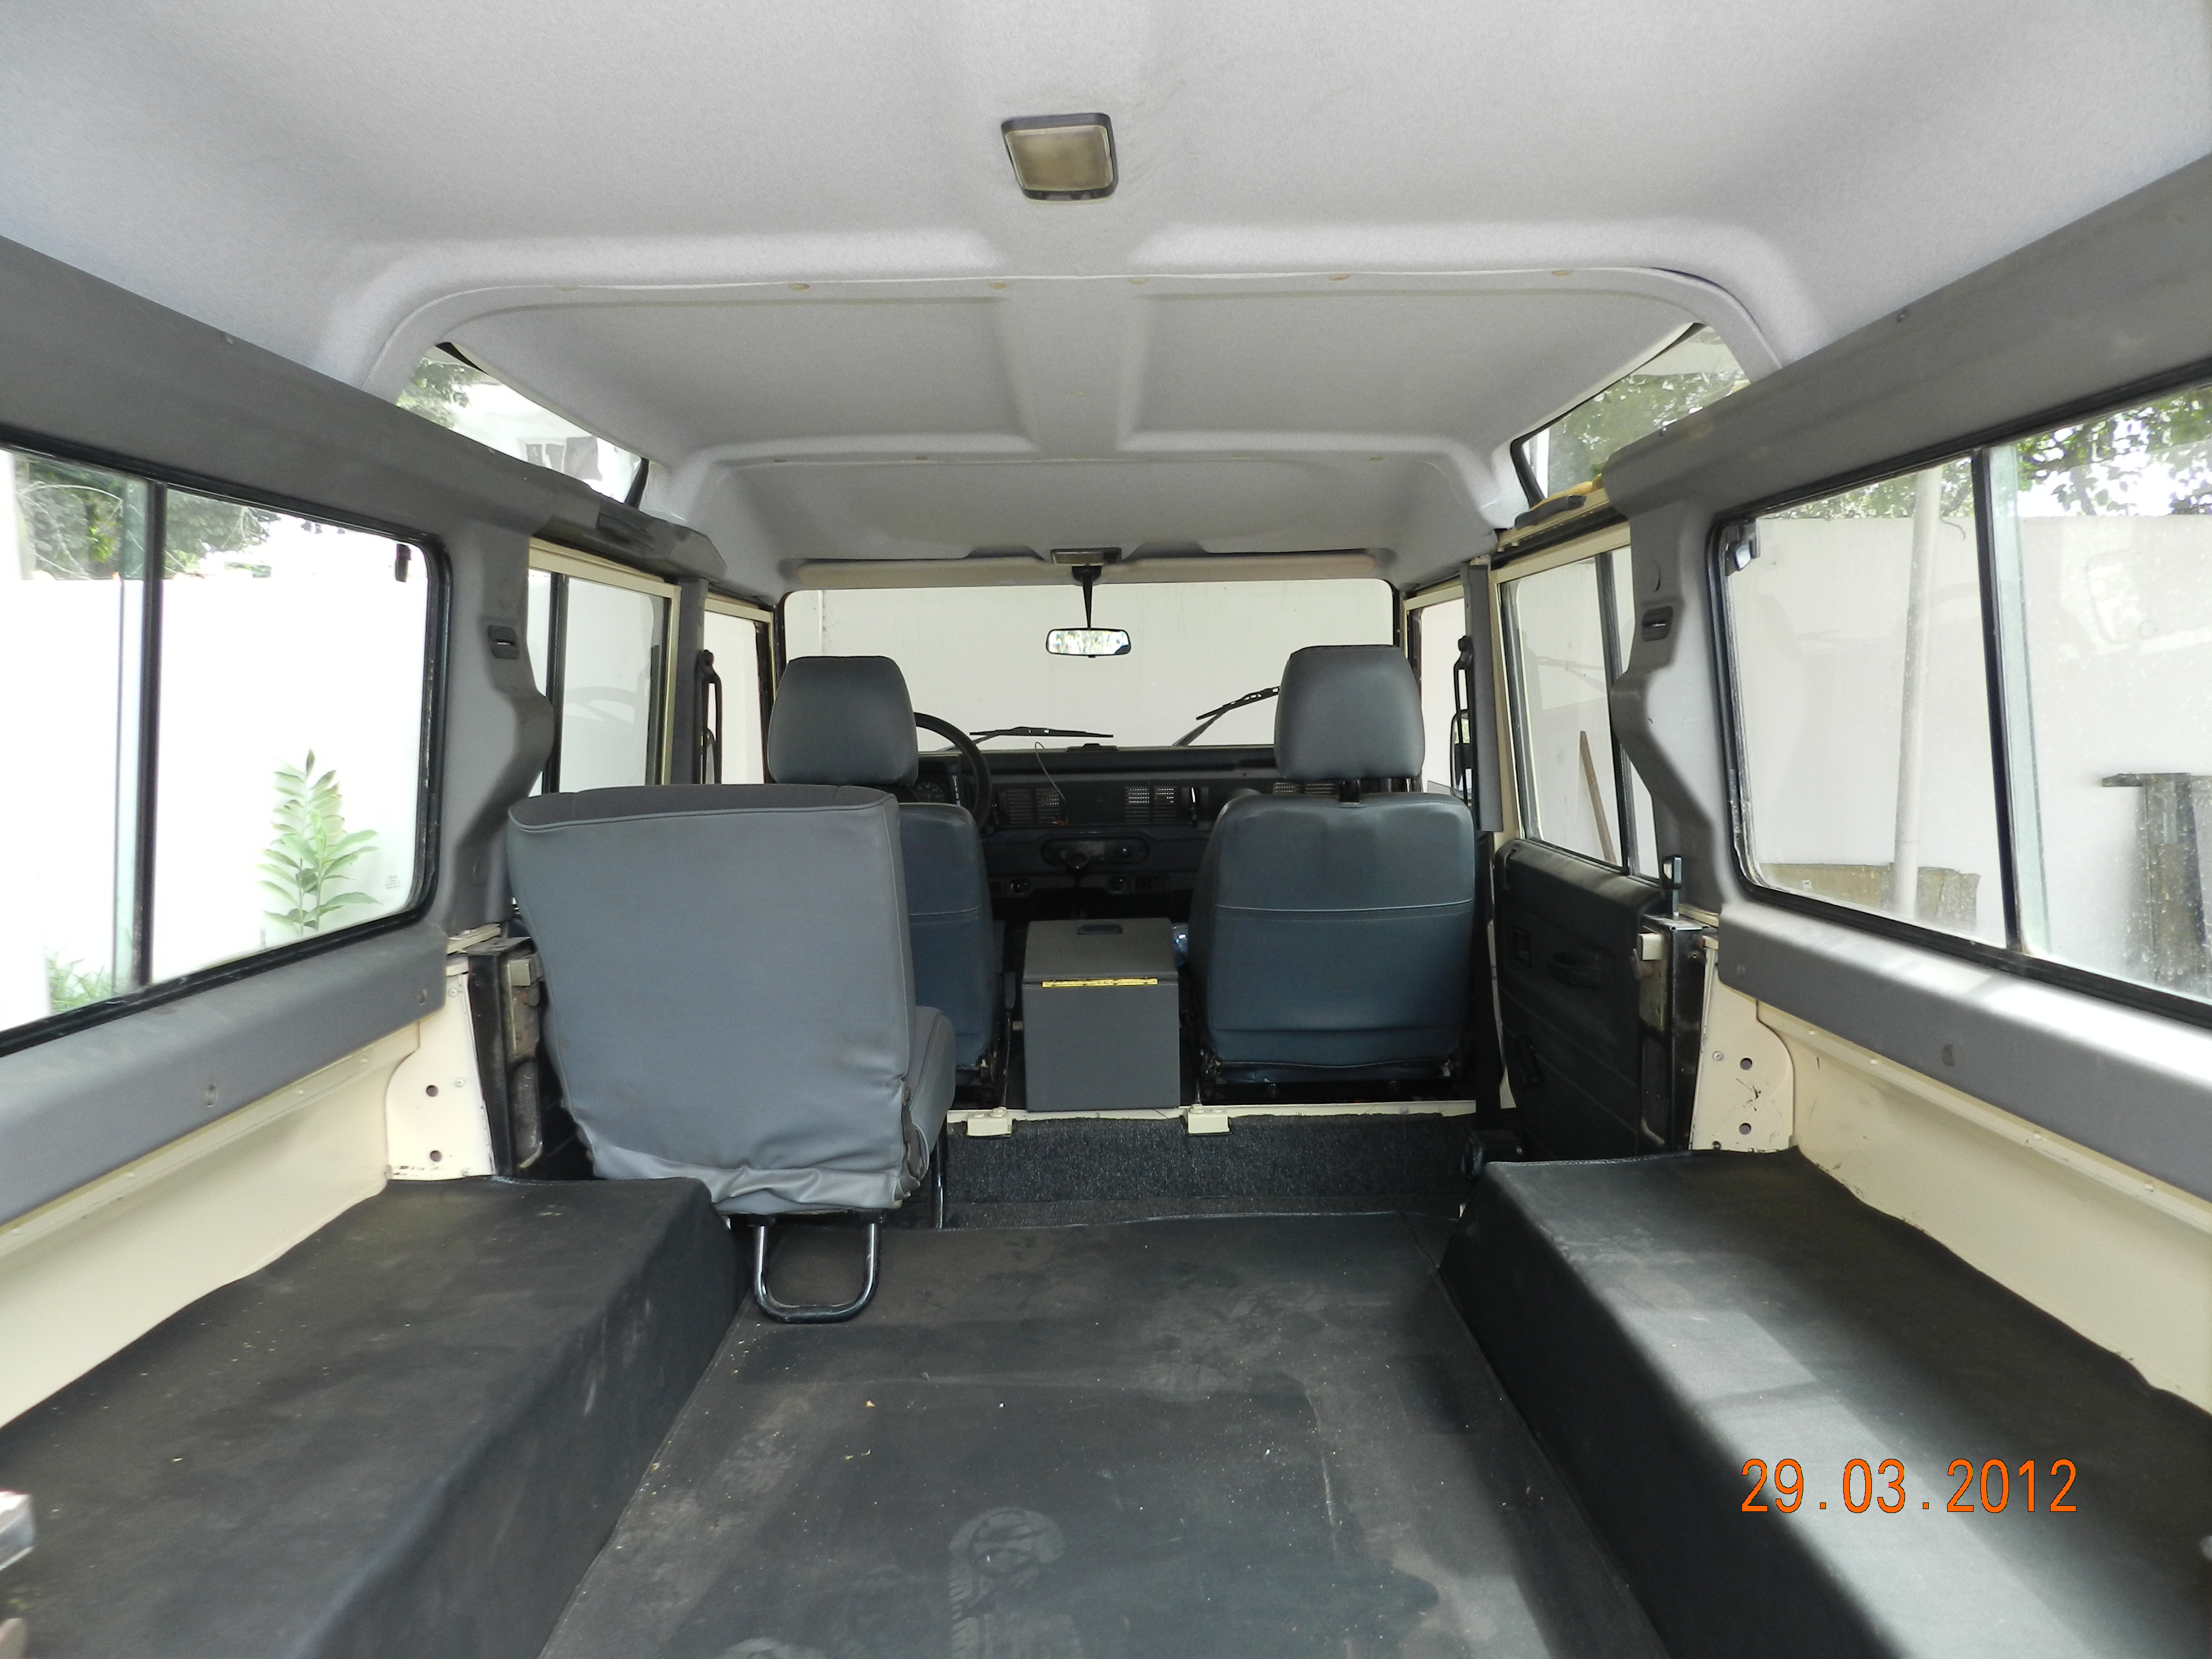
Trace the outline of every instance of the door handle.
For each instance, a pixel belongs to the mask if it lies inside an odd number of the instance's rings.
[[[1547,965],[1547,970],[1551,976],[1562,984],[1581,988],[1598,988],[1602,983],[1601,966],[1594,955],[1567,952],[1554,953]]]

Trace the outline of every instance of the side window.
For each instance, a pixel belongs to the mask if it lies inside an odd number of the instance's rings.
[[[719,684],[719,705],[711,710],[720,772],[710,759],[706,773],[707,781],[734,784],[765,781],[760,665],[763,623],[750,617],[722,612],[711,601],[703,620],[703,645],[713,659],[713,669]]]
[[[1456,785],[1453,765],[1454,721],[1457,706],[1455,673],[1460,642],[1466,628],[1466,608],[1461,592],[1455,588],[1449,596],[1413,611],[1408,619],[1418,637],[1420,696],[1426,750],[1421,780],[1427,789],[1453,792]]]
[[[41,457],[0,453],[0,689],[9,716],[0,726],[0,768],[21,793],[0,818],[0,852],[13,876],[0,907],[0,1028],[17,1027],[100,1000],[141,982],[135,910],[145,620],[145,550],[152,493],[142,480]]]
[[[20,1026],[211,967],[372,921],[410,907],[418,884],[431,568],[417,550],[391,538],[34,455],[0,453],[0,684],[18,716],[0,728],[0,766],[27,787],[24,807],[0,817],[0,846],[18,872],[36,871],[0,909],[0,1029]]]
[[[666,666],[673,588],[614,568],[602,573],[571,555],[533,555],[527,634],[534,677],[556,710],[556,743],[539,783],[548,792],[648,784],[663,777],[668,693]]]
[[[155,804],[152,978],[158,980],[390,913],[408,904],[413,884],[422,744],[426,580],[420,559],[387,538],[173,490],[166,492]]]
[[[437,349],[423,356],[398,399],[400,407],[507,454],[582,480],[602,495],[622,501],[641,482],[642,458],[586,431],[528,398],[477,365]]]
[[[1507,678],[1507,705],[1518,792],[1520,833],[1632,873],[1657,878],[1657,841],[1650,794],[1632,764],[1616,749],[1610,725],[1608,689],[1624,663],[1632,634],[1632,599],[1627,590],[1627,552],[1624,547],[1499,582],[1499,615]]]
[[[1962,459],[1765,514],[1736,532],[1723,562],[1737,701],[1747,860],[1758,878],[1776,887],[1985,941],[2005,941],[1971,465]]]
[[[1680,337],[1656,356],[1538,431],[1517,441],[1513,452],[1536,501],[1601,478],[1613,452],[1741,389],[1748,380],[1732,352],[1712,328],[1701,326]]]
[[[2021,949],[2054,960],[2193,997],[2212,999],[2212,389],[2199,387],[2099,418],[2058,428],[1990,451],[1993,562]]]
[[[1607,706],[1608,658],[1598,560],[1593,556],[1500,583],[1522,834],[1612,866],[1622,864],[1619,788]]]

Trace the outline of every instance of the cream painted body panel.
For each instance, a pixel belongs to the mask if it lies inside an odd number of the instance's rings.
[[[495,1165],[477,1064],[465,961],[459,956],[447,958],[443,1005],[417,1026],[418,1045],[395,1069],[387,1089],[387,1161],[392,1179],[442,1180],[491,1175]]]
[[[0,1423],[14,1418],[109,1357],[195,1299],[267,1265],[348,1208],[380,1191],[386,1181],[386,1093],[394,1073],[420,1046],[419,1027],[410,1026],[14,1221],[0,1232]]]
[[[1705,1033],[1693,1108],[1690,1144],[1693,1149],[1757,1152],[1786,1150],[1793,1141],[1794,1075],[1790,1054],[1782,1038],[1761,1021],[1759,1003],[1719,981],[1717,975],[1718,952],[1707,935]]]
[[[1769,1006],[1761,1006],[1761,1019],[1788,1044],[1796,1075],[1796,1136],[1800,1151],[1866,1202],[1922,1230],[1972,1265],[2096,1343],[2125,1357],[2150,1382],[2212,1411],[2212,1205]]]
[[[1918,1228],[1963,1260],[2087,1338],[2128,1359],[2150,1382],[2212,1411],[2212,1204],[1712,981],[1692,1140],[1697,1149],[1774,1151],[1792,1145],[1867,1204]]]

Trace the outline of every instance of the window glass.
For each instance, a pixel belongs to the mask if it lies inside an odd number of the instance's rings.
[[[398,399],[400,406],[511,456],[579,478],[603,495],[619,500],[626,498],[641,459],[539,405],[488,373],[438,350],[424,356]]]
[[[1741,388],[1748,381],[1733,354],[1713,329],[1700,327],[1522,442],[1522,453],[1546,497],[1598,477],[1614,452]]]
[[[548,694],[548,672],[551,659],[551,601],[555,576],[550,572],[534,569],[528,572],[526,628],[526,646],[534,683],[541,695]]]
[[[703,647],[712,654],[714,669],[720,682],[720,777],[708,779],[732,784],[763,782],[765,779],[758,653],[761,623],[709,610],[703,618]]]
[[[1623,753],[1618,761],[1628,790],[1631,817],[1626,866],[1630,872],[1657,880],[1660,872],[1655,816],[1651,794],[1633,763]],[[1627,548],[1619,549],[1600,561],[1609,587],[1613,608],[1615,664],[1626,665],[1637,636],[1636,610],[1632,584],[1632,565]]]
[[[12,714],[0,727],[0,765],[20,786],[17,809],[0,815],[0,855],[20,877],[0,891],[0,1030],[24,1025],[264,950],[350,928],[404,909],[414,897],[420,828],[430,569],[419,551],[387,537],[164,487],[95,467],[21,453],[0,453],[0,688]],[[158,533],[161,580],[145,580]]]
[[[378,535],[170,489],[164,514],[165,577],[161,602],[152,977],[161,980],[275,945],[354,927],[406,907],[415,887],[428,578],[421,556]]]
[[[1083,599],[1073,580],[1031,586],[793,592],[785,603],[785,642],[788,654],[883,654],[901,664],[916,710],[951,721],[988,746],[1058,748],[1094,740],[1123,747],[1169,745],[1194,729],[1203,714],[1248,692],[1278,686],[1289,653],[1308,645],[1393,642],[1396,605],[1388,585],[1371,578],[1232,582],[1141,582],[1109,579],[1096,589],[1095,623],[1131,635],[1127,655],[1093,659],[1052,656],[1044,650],[1047,631],[1083,623]],[[1227,714],[1194,741],[1200,746],[1272,744],[1275,705],[1265,700]],[[1101,735],[1048,738],[980,735],[1018,725],[1054,727]]]
[[[555,754],[548,769],[548,787],[565,791],[646,784],[657,781],[662,726],[664,653],[669,607],[666,597],[562,574],[556,641],[548,650],[558,670],[560,721]]]
[[[0,860],[10,875],[0,890],[0,1028],[17,1025],[100,1000],[131,984],[140,636],[143,614],[143,562],[149,491],[144,483],[95,468],[0,451],[0,769],[15,798],[0,817]]]
[[[1982,607],[1970,465],[1962,459],[1762,516],[1724,555],[1725,589],[1734,657],[1749,863],[1759,878],[1778,887],[1988,942],[2006,939],[1991,759]]]
[[[1607,703],[1608,680],[1598,560],[1587,558],[1500,583],[1522,834],[1616,866],[1623,863],[1616,776]]]
[[[2212,948],[2206,928],[2212,863],[2212,390],[2200,387],[2099,419],[2060,428],[1991,452],[1994,540],[2005,669],[2014,826],[2024,945],[2062,961],[2195,996],[2212,996]]]
[[[1456,708],[1455,670],[1461,640],[1466,633],[1466,610],[1462,599],[1456,595],[1413,611],[1408,620],[1419,635],[1420,694],[1425,745],[1423,781],[1428,788],[1449,792],[1456,787],[1452,762],[1453,724]]]

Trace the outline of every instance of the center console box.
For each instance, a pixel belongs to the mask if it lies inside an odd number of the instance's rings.
[[[1180,993],[1171,925],[1164,917],[1032,922],[1028,930],[1022,985],[1026,1109],[1036,1112],[1176,1109],[1184,1103],[1181,1076]]]

